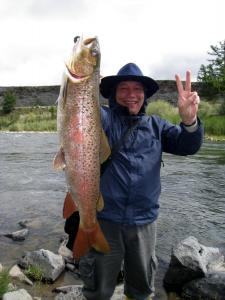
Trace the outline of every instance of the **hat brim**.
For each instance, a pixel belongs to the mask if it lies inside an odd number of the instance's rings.
[[[147,98],[151,97],[154,93],[156,93],[159,88],[159,87],[156,81],[151,78],[146,76],[124,75],[116,75],[114,76],[109,76],[102,78],[100,85],[100,93],[101,93],[103,97],[108,98],[111,94],[113,89],[119,82],[126,81],[136,81],[140,82],[144,85],[145,89],[145,93]]]

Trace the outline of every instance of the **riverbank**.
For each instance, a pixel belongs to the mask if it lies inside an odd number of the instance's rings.
[[[0,131],[11,132],[56,132],[57,128],[57,106],[34,106],[32,107],[25,107],[17,108],[9,114],[4,114],[0,112]],[[205,130],[205,139],[212,141],[225,141],[225,116],[217,115],[207,115],[203,114],[200,109],[200,118],[204,124]],[[147,108],[147,114],[157,114],[175,124],[179,124],[180,120],[176,109],[169,104],[164,102],[162,107],[162,102],[156,101],[152,109],[153,103],[149,104]]]

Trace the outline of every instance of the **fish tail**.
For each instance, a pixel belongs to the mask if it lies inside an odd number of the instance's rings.
[[[75,242],[74,241],[73,250],[73,257],[78,260],[88,252],[92,247],[96,250],[105,254],[110,252],[110,248],[108,243],[102,231],[98,222],[97,220],[95,226],[91,231],[84,230],[80,225],[79,227]]]

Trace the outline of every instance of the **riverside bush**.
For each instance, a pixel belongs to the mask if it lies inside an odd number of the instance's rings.
[[[8,91],[4,93],[2,106],[2,110],[4,114],[7,114],[14,110],[16,102],[16,98],[14,94],[10,91]]]
[[[207,101],[201,100],[198,111],[198,116],[201,118],[205,118],[211,116],[220,114],[220,104],[216,103],[209,102]]]
[[[210,116],[206,118],[203,120],[205,131],[208,135],[223,136],[225,136],[225,116],[221,115],[222,116]]]
[[[4,115],[0,116],[0,130],[15,131],[56,131],[56,107],[34,107],[30,108],[20,108],[16,109],[8,115]]]
[[[151,102],[147,105],[146,112],[147,115],[152,115],[154,114],[160,116],[160,117],[169,121],[173,123],[177,124],[180,122],[180,118],[178,114],[178,109],[167,102],[162,100],[158,100],[158,101]]]

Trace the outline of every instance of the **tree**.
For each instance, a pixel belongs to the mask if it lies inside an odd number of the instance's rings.
[[[211,50],[211,52],[207,52],[211,57],[211,59],[208,59],[209,63],[208,65],[201,65],[197,78],[199,82],[202,82],[201,94],[209,97],[216,94],[220,94],[224,95],[225,93],[225,40],[221,42],[220,41],[218,46],[210,46]]]
[[[4,97],[2,105],[2,109],[4,114],[8,114],[9,113],[13,110],[14,110],[16,102],[16,98],[14,94],[10,91],[6,91],[4,94]]]

